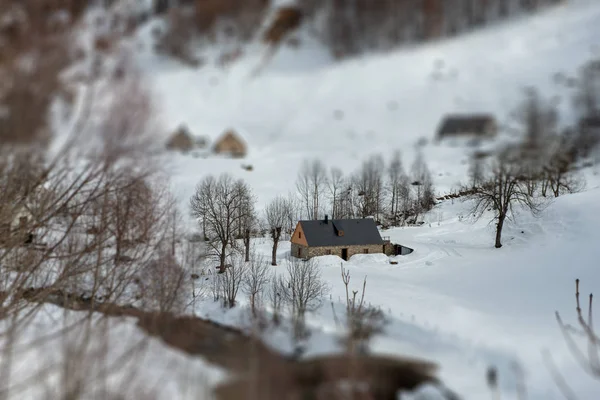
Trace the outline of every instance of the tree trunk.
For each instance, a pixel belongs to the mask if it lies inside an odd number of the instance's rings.
[[[542,181],[541,192],[542,196],[545,197],[546,197],[547,193],[548,185],[549,187],[549,178],[547,177]]]
[[[272,255],[272,261],[271,265],[273,266],[277,266],[277,256],[276,258],[277,253],[278,241],[274,240],[273,242]]]
[[[278,243],[280,239],[281,233],[281,229],[280,227],[272,229],[272,234],[273,243],[272,254],[272,266],[277,266],[277,253]]]
[[[222,273],[226,272],[225,271],[225,267],[226,251],[226,247],[227,243],[223,241],[222,245],[220,257],[220,264],[219,268],[220,268],[219,272]]]
[[[250,230],[248,229],[246,229],[244,238],[245,250],[245,262],[249,262],[250,260]]]
[[[114,261],[115,265],[116,265],[120,264],[121,258],[121,244],[122,238],[118,235],[116,235],[115,246],[115,254]]]
[[[504,221],[505,217],[506,216],[503,215],[499,216],[496,231],[495,248],[500,248],[502,247],[501,240],[501,235]]]

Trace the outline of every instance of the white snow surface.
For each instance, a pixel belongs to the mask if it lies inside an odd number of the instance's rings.
[[[579,0],[527,17],[464,36],[386,54],[375,54],[335,64],[325,49],[305,31],[297,33],[303,43],[299,49],[281,47],[267,64],[262,64],[266,49],[259,44],[246,45],[242,59],[223,70],[209,63],[198,69],[186,68],[151,52],[150,27],[138,38],[144,45],[137,59],[151,83],[167,134],[184,122],[195,135],[215,138],[230,127],[243,131],[249,142],[249,156],[243,161],[217,157],[199,158],[174,153],[168,165],[182,207],[186,207],[196,183],[205,175],[226,172],[245,179],[258,195],[259,209],[273,197],[294,190],[294,182],[302,159],[317,157],[350,173],[370,154],[381,152],[388,157],[393,149],[402,149],[405,167],[413,161],[417,141],[424,137],[430,142],[443,115],[455,112],[493,112],[501,123],[510,123],[510,115],[521,99],[524,87],[537,86],[545,97],[559,96],[564,124],[571,120],[569,92],[552,79],[557,72],[572,78],[583,63],[599,55],[600,2]],[[583,294],[600,288],[598,235],[600,190],[597,170],[587,170],[587,191],[558,198],[538,220],[524,213],[505,228],[503,249],[493,249],[493,224],[484,218],[477,222],[468,222],[468,203],[444,202],[427,215],[429,222],[418,228],[393,229],[383,234],[415,250],[411,255],[395,257],[399,264],[392,266],[384,256],[356,256],[347,263],[331,256],[319,259],[337,313],[343,312],[344,289],[340,277],[340,263],[352,272],[352,285],[359,289],[364,275],[368,275],[367,300],[385,311],[391,321],[384,334],[371,344],[374,352],[422,357],[440,363],[442,380],[467,399],[483,399],[491,396],[484,379],[488,366],[499,368],[502,399],[517,399],[517,385],[521,371],[529,400],[562,399],[542,352],[550,352],[553,362],[581,400],[598,399],[600,385],[582,371],[567,348],[553,313],[557,310],[566,321],[575,323],[574,280],[580,278]],[[463,147],[427,144],[423,149],[438,193],[446,193],[465,180],[467,150]],[[341,331],[334,323],[332,308],[327,304],[309,318],[314,330],[306,356],[337,350],[335,336]],[[224,313],[207,299],[195,307],[199,314],[234,325],[243,324],[244,306]],[[266,333],[266,341],[282,350],[291,351],[289,338],[280,332]],[[284,271],[290,243],[281,243],[279,272]],[[266,239],[255,244],[260,252],[270,253],[270,242]],[[220,55],[217,49],[203,51],[209,60]],[[243,171],[240,164],[253,164],[254,172]]]
[[[501,122],[507,122],[526,85],[539,87],[546,97],[560,96],[566,123],[570,120],[568,91],[553,82],[555,72],[574,77],[581,64],[599,55],[600,3],[593,0],[573,0],[556,8],[457,38],[384,54],[375,54],[335,64],[326,49],[306,31],[298,32],[301,48],[281,47],[269,62],[262,64],[267,49],[256,43],[244,47],[244,56],[225,69],[209,64],[194,70],[154,54],[151,43],[152,21],[140,33],[139,64],[151,83],[159,119],[166,128],[164,139],[181,124],[186,124],[195,135],[215,138],[230,127],[240,131],[247,138],[250,152],[245,160],[172,154],[167,159],[173,186],[184,210],[197,182],[206,175],[227,172],[246,179],[259,198],[259,209],[276,195],[291,192],[302,159],[317,157],[350,173],[370,154],[401,149],[406,167],[414,160],[416,142],[423,137],[431,141],[443,114],[458,112],[494,112]],[[390,229],[382,234],[415,250],[411,255],[395,257],[396,266],[380,255],[362,255],[345,262],[333,255],[317,259],[331,290],[331,297],[319,311],[308,316],[312,332],[306,356],[336,351],[340,327],[335,325],[332,307],[339,317],[344,311],[340,264],[351,271],[353,289],[360,289],[363,277],[367,275],[367,301],[383,309],[391,323],[372,343],[373,352],[421,357],[439,363],[442,380],[467,400],[492,398],[484,380],[488,366],[498,367],[503,400],[517,399],[515,365],[522,369],[528,400],[562,399],[542,353],[546,351],[580,400],[594,400],[600,397],[600,384],[581,370],[567,347],[553,315],[557,310],[565,321],[575,323],[574,280],[579,277],[583,296],[599,289],[600,227],[600,180],[597,170],[586,169],[587,187],[583,193],[561,196],[537,219],[523,213],[505,228],[503,249],[493,249],[493,226],[486,217],[475,223],[467,220],[469,203],[443,202],[427,215],[423,227]],[[178,390],[178,380],[191,379],[173,366],[205,376],[208,387],[223,379],[223,373],[151,339],[148,358],[139,365],[141,383],[171,382],[159,394],[160,398],[185,398]],[[446,193],[465,180],[467,150],[463,147],[427,144],[423,149],[438,193]],[[226,313],[208,298],[196,304],[196,313],[232,325],[243,325],[248,311],[243,303]],[[29,366],[54,357],[52,346],[28,351],[16,367],[24,377]],[[44,330],[62,316],[57,307],[45,306],[42,315],[22,340],[36,338],[35,327]],[[128,319],[114,319],[111,332],[134,341],[143,335]],[[265,332],[265,341],[280,350],[291,351],[291,341],[284,331]],[[290,244],[284,241],[279,248],[279,273],[284,273]],[[203,50],[205,58],[214,59],[229,45]],[[270,255],[270,241],[256,240],[257,252]],[[40,397],[39,387],[31,387],[27,395]],[[242,169],[240,164],[253,164],[253,172]]]
[[[501,124],[512,122],[510,115],[523,97],[523,88],[533,86],[539,88],[545,97],[559,96],[565,123],[570,121],[570,94],[567,88],[555,83],[555,73],[573,78],[582,64],[599,55],[600,7],[595,1],[575,0],[532,16],[496,25],[479,32],[386,54],[374,54],[334,64],[327,50],[306,29],[296,34],[301,40],[301,48],[281,46],[270,61],[263,65],[267,48],[257,43],[244,46],[242,58],[223,69],[212,62],[221,54],[236,47],[228,42],[200,51],[207,64],[195,70],[155,54],[151,43],[153,22],[143,29],[138,38],[141,48],[138,59],[154,90],[158,113],[165,127],[165,138],[181,124],[186,124],[194,135],[216,138],[230,127],[243,132],[249,141],[249,155],[242,163],[254,165],[254,172],[242,170],[240,161],[220,158],[195,158],[191,155],[172,157],[171,172],[183,202],[187,201],[195,185],[202,176],[226,171],[246,179],[257,193],[262,205],[278,194],[292,190],[301,161],[305,158],[319,157],[328,165],[352,172],[368,154],[380,152],[389,157],[394,148],[403,150],[405,167],[409,167],[415,155],[414,146],[420,138],[433,140],[438,125],[445,114],[457,112],[493,112]],[[446,145],[429,145],[424,150],[426,160],[434,175],[437,192],[446,193],[464,178],[466,150]]]
[[[313,332],[308,344],[306,357],[340,350],[336,339],[343,331],[336,325],[331,305],[333,303],[338,318],[343,318],[345,290],[340,277],[340,264],[351,272],[351,289],[361,290],[363,277],[367,277],[366,301],[382,308],[390,322],[384,334],[373,340],[372,351],[379,353],[419,357],[439,362],[440,375],[449,387],[469,399],[487,399],[491,394],[484,381],[487,367],[498,367],[502,399],[517,399],[517,383],[523,379],[529,399],[562,399],[550,371],[545,352],[549,352],[553,363],[581,400],[596,399],[600,390],[598,384],[582,370],[568,349],[555,317],[557,310],[565,322],[577,326],[575,307],[575,279],[581,279],[582,302],[586,302],[588,293],[598,290],[600,279],[597,263],[600,253],[597,227],[600,222],[597,201],[600,196],[600,177],[589,174],[587,191],[560,197],[548,207],[542,217],[535,218],[524,213],[504,230],[504,247],[493,249],[493,226],[484,218],[476,222],[459,221],[455,216],[468,210],[469,203],[447,202],[437,206],[429,216],[432,221],[422,227],[393,229],[382,232],[394,241],[415,249],[411,255],[394,257],[398,265],[390,264],[388,258],[378,254],[353,256],[347,263],[334,255],[316,258],[331,289],[331,296],[320,310],[309,317]],[[211,300],[196,306],[198,314],[228,324],[242,326],[246,324],[249,311],[242,306],[224,313]],[[290,338],[281,332],[267,332],[264,339],[273,347],[289,352],[293,349]],[[290,250],[290,242],[280,243],[276,272],[284,274]],[[256,250],[268,257],[270,253],[270,240],[256,239]],[[585,354],[587,343],[575,334],[575,340]],[[446,217],[438,223],[438,212]]]
[[[7,399],[24,399],[62,398],[69,388],[74,388],[77,383],[81,383],[82,398],[143,398],[148,396],[163,399],[212,399],[211,388],[228,378],[227,372],[197,357],[191,357],[166,345],[158,338],[150,337],[136,325],[136,319],[128,317],[116,317],[104,318],[99,314],[88,315],[84,312],[69,311],[53,305],[47,304],[32,313],[26,323],[16,331],[14,341],[9,342],[10,335],[3,335],[0,341],[2,353],[4,373],[9,374],[11,384],[9,388],[5,387]],[[3,333],[8,331],[12,319],[4,319],[0,324]],[[24,314],[31,310],[25,309]]]

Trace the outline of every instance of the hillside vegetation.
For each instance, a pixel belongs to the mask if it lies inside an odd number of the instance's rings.
[[[441,38],[459,35],[504,20],[531,13],[563,2],[564,0],[386,0],[379,1],[365,0],[298,0],[294,2],[281,2],[265,0],[238,1],[234,0],[202,0],[178,2],[163,0],[155,3],[154,14],[167,15],[168,25],[166,36],[173,36],[168,41],[173,43],[198,38],[208,38],[215,41],[220,35],[244,42],[254,37],[263,27],[262,21],[271,27],[284,27],[276,36],[279,41],[300,25],[306,25],[317,38],[324,43],[337,58],[354,56],[367,52],[387,50],[401,46],[418,44]],[[273,8],[283,10],[271,18],[270,13]],[[272,43],[273,35],[265,35],[264,40]]]

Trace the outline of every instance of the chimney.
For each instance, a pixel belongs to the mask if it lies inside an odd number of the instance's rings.
[[[326,216],[325,214],[325,219],[324,220],[325,224],[327,224],[329,219],[327,214]]]

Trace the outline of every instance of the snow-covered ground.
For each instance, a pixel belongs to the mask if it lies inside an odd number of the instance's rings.
[[[556,72],[575,77],[578,67],[598,54],[600,3],[594,0],[573,0],[565,4],[529,17],[454,39],[335,64],[326,50],[305,31],[298,32],[303,46],[297,49],[282,47],[268,64],[261,65],[267,49],[255,43],[246,47],[242,58],[224,70],[210,64],[195,70],[153,54],[150,40],[153,22],[140,31],[141,50],[136,59],[149,80],[165,131],[164,140],[182,122],[196,135],[215,138],[230,127],[242,132],[249,143],[249,156],[244,160],[174,154],[167,157],[173,188],[185,208],[197,182],[206,175],[227,172],[246,179],[259,198],[259,209],[276,195],[291,192],[302,159],[319,157],[327,164],[352,173],[369,154],[380,152],[389,157],[394,149],[402,150],[406,167],[414,160],[416,143],[423,137],[431,143],[442,116],[454,112],[494,112],[501,122],[507,122],[526,85],[539,87],[545,96],[562,96],[564,122],[570,121],[568,91],[553,81]],[[345,290],[340,277],[340,263],[350,270],[355,290],[367,274],[367,301],[384,309],[391,323],[371,345],[376,352],[423,357],[440,363],[442,380],[467,399],[491,398],[485,383],[486,367],[499,367],[503,399],[516,399],[515,362],[522,368],[529,400],[562,399],[542,355],[546,349],[581,400],[597,399],[600,387],[579,368],[566,346],[553,314],[557,309],[566,321],[575,321],[574,279],[581,278],[583,294],[600,288],[600,273],[597,269],[600,217],[600,178],[588,168],[586,191],[558,198],[538,220],[526,214],[505,228],[503,249],[493,249],[493,224],[484,218],[477,222],[468,221],[468,203],[444,202],[427,215],[427,224],[418,228],[398,228],[383,233],[394,241],[415,249],[413,254],[397,258],[398,265],[390,265],[387,258],[375,255],[355,257],[347,263],[333,256],[317,260],[331,289],[331,301],[339,313]],[[151,338],[147,357],[140,365],[140,379],[155,388],[157,382],[171,382],[160,398],[185,398],[177,392],[179,380],[190,379],[190,370],[207,377],[209,385],[223,377],[197,359],[192,360]],[[446,193],[466,178],[466,148],[429,144],[423,148],[438,193]],[[337,328],[328,302],[308,320],[313,330],[307,356],[335,350]],[[243,324],[244,306],[225,312],[208,298],[195,306],[198,314],[235,325]],[[36,337],[35,326],[44,332],[61,318],[60,309],[46,305],[22,342]],[[28,366],[55,355],[55,343],[18,360],[18,376],[24,376]],[[142,339],[142,334],[128,319],[115,319],[110,331],[121,338]],[[292,347],[287,335],[274,331],[264,337],[271,345],[287,351]],[[279,252],[280,266],[275,269],[283,272],[290,245],[282,242]],[[259,252],[269,255],[270,245],[267,239],[255,243]],[[253,172],[242,169],[240,164],[253,164]],[[218,50],[207,49],[208,56],[218,57]],[[124,350],[123,342],[114,351]]]
[[[533,16],[498,25],[479,32],[410,49],[334,63],[326,50],[306,30],[298,33],[302,43],[298,49],[283,47],[255,74],[266,53],[266,47],[256,43],[246,46],[242,58],[223,69],[210,62],[196,70],[154,54],[151,43],[153,22],[140,31],[141,48],[138,60],[154,91],[158,115],[165,127],[165,139],[179,124],[186,124],[194,135],[215,138],[231,127],[244,134],[249,143],[249,155],[244,161],[219,158],[195,158],[191,155],[172,157],[170,167],[175,187],[184,205],[201,176],[227,171],[246,179],[257,193],[261,205],[277,195],[292,190],[301,161],[305,158],[319,157],[328,165],[351,172],[371,153],[379,152],[388,157],[395,148],[403,151],[405,166],[409,166],[415,155],[414,146],[421,137],[431,141],[444,114],[456,112],[493,112],[501,123],[510,123],[509,115],[522,99],[524,87],[537,86],[545,97],[561,96],[564,122],[569,122],[569,91],[554,81],[556,72],[572,78],[584,62],[600,55],[597,40],[600,35],[600,6],[596,1],[575,0]],[[466,157],[464,149],[430,144],[424,149],[425,157],[434,175],[437,191],[444,194],[464,178]],[[217,49],[207,48],[202,55],[209,61],[215,59],[232,45],[223,45]],[[254,172],[242,170],[241,163],[254,165]]]
[[[89,315],[84,312],[67,311],[57,306],[46,304],[35,310],[30,307],[23,310],[22,315],[30,314],[26,324],[17,330],[13,341],[9,342],[12,323],[11,317],[0,322],[3,335],[1,339],[3,379],[9,379],[10,387],[3,385],[3,395],[13,399],[64,398],[69,390],[74,390],[71,395],[77,397],[75,390],[81,389],[82,398],[115,398],[210,399],[211,388],[227,378],[227,372],[196,357],[191,357],[166,345],[157,338],[150,337],[137,326],[135,318],[125,317],[104,318],[99,314]]]
[[[446,193],[466,178],[466,148],[431,144],[441,117],[450,112],[493,112],[502,123],[510,123],[510,114],[521,100],[523,87],[537,86],[545,97],[558,96],[564,124],[571,122],[569,91],[555,81],[556,73],[573,78],[582,64],[600,55],[597,40],[600,35],[600,2],[574,0],[550,10],[455,39],[334,64],[326,50],[305,31],[298,33],[302,43],[300,49],[281,48],[267,65],[261,64],[267,49],[255,43],[246,47],[242,58],[225,69],[208,64],[198,69],[189,69],[154,54],[150,42],[151,23],[139,37],[144,45],[137,59],[152,85],[166,136],[181,124],[186,124],[193,134],[215,138],[230,127],[243,133],[249,144],[249,156],[243,161],[216,157],[202,158],[173,154],[168,163],[174,187],[183,208],[201,177],[226,171],[247,180],[259,198],[259,208],[275,196],[294,190],[294,182],[302,159],[315,157],[351,173],[369,154],[381,152],[388,157],[395,148],[403,152],[405,167],[413,161],[418,140],[425,137],[430,143],[423,148],[438,193]],[[600,282],[598,237],[600,181],[589,169],[587,191],[561,197],[538,219],[525,215],[505,228],[503,249],[493,249],[493,225],[487,220],[468,222],[468,204],[446,202],[432,210],[424,227],[397,229],[384,233],[394,241],[416,249],[413,254],[398,258],[398,265],[391,265],[385,257],[363,256],[344,263],[358,289],[364,275],[368,275],[367,300],[383,308],[391,322],[384,335],[373,342],[373,351],[426,357],[442,364],[441,377],[467,399],[490,398],[484,378],[487,366],[499,367],[503,399],[515,398],[521,367],[529,400],[561,399],[542,353],[547,350],[581,400],[597,399],[600,387],[579,368],[566,346],[553,314],[557,309],[567,321],[575,321],[574,280],[581,278],[583,292],[598,290]],[[308,355],[334,349],[335,323],[330,306],[324,306],[310,321],[315,330]],[[338,257],[325,257],[318,260],[332,289],[331,300],[337,304],[344,296]],[[239,325],[241,309],[224,313],[203,301],[197,309],[201,315]],[[267,339],[275,346],[288,350],[287,338],[274,335]],[[282,243],[279,254],[283,271],[290,243]],[[255,244],[262,253],[269,254],[268,240]],[[207,49],[205,57],[218,57],[218,51]],[[241,163],[255,166],[252,172],[241,169]]]
[[[436,207],[429,215],[431,222],[416,228],[396,228],[385,232],[393,241],[416,249],[411,255],[395,257],[399,264],[393,266],[384,255],[358,255],[345,262],[335,256],[318,257],[318,263],[331,289],[331,297],[318,312],[309,317],[313,330],[306,357],[338,350],[336,339],[342,328],[336,325],[330,302],[333,302],[338,318],[343,316],[344,288],[340,275],[340,265],[350,271],[352,288],[358,291],[367,275],[366,301],[382,308],[390,322],[384,334],[374,340],[371,350],[382,353],[423,357],[441,363],[441,376],[449,386],[469,399],[489,398],[490,392],[486,385],[485,374],[488,367],[498,367],[503,399],[517,399],[517,382],[524,381],[529,400],[563,399],[554,381],[545,353],[549,352],[553,363],[581,400],[596,399],[600,390],[599,383],[583,372],[568,348],[555,318],[556,310],[566,322],[576,325],[575,302],[575,279],[581,279],[582,297],[598,290],[600,279],[597,263],[600,253],[597,229],[600,224],[597,201],[600,196],[600,177],[589,174],[586,192],[559,197],[538,219],[524,213],[505,229],[503,249],[493,249],[493,225],[485,218],[475,222],[456,216],[468,214],[469,202],[446,202]],[[243,325],[248,312],[243,306],[224,313],[209,301],[196,306],[200,315],[234,325]],[[283,351],[292,351],[290,338],[280,332],[267,332],[264,340]],[[290,248],[289,242],[280,243],[278,272],[284,273]],[[271,254],[269,239],[256,239],[255,248],[267,257]],[[575,335],[576,342],[586,351],[586,342]]]

